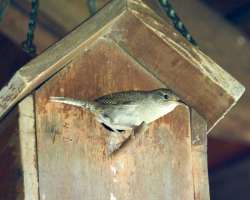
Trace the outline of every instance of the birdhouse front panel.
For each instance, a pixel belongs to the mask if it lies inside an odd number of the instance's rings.
[[[38,89],[35,94],[36,126],[38,157],[39,189],[41,199],[89,199],[109,199],[113,197],[120,199],[166,199],[170,196],[175,199],[193,199],[193,182],[192,173],[191,140],[189,112],[188,107],[180,106],[171,114],[151,124],[148,131],[134,139],[130,143],[123,146],[112,155],[108,155],[106,146],[110,132],[97,122],[94,115],[86,110],[69,105],[60,104],[49,101],[50,96],[60,96],[91,100],[108,93],[130,90],[149,90],[162,87],[161,83],[125,53],[113,42],[102,36],[87,49],[85,49],[62,70]],[[186,188],[181,192],[179,188]]]

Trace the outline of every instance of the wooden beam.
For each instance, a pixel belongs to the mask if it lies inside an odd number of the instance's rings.
[[[191,0],[183,2],[176,0],[171,0],[178,13],[185,23],[203,51],[212,58],[231,74],[243,83],[248,89],[250,86],[250,81],[248,71],[250,60],[250,43],[245,35],[241,33],[238,29],[228,23],[215,13],[198,1],[196,0]],[[230,139],[234,139],[243,141],[250,142],[250,120],[249,116],[250,104],[250,90],[247,89],[239,103],[216,127],[211,134],[213,136]]]
[[[88,7],[87,1],[77,0],[73,0],[69,1],[65,0],[61,0],[59,4],[57,0],[43,0],[39,5],[38,22],[48,28],[49,33],[51,31],[56,35],[61,37],[74,29],[84,21],[91,16],[90,11]],[[19,10],[24,13],[30,13],[30,0],[17,0],[13,2],[13,6]],[[107,4],[108,0],[97,0],[96,3],[96,9],[98,10]]]
[[[0,27],[0,31],[9,37],[12,41],[21,46],[21,43],[26,39],[26,35],[28,30],[28,19],[29,21],[28,13],[24,13],[19,10],[15,6],[11,5],[12,6],[9,6],[4,17]],[[59,36],[52,33],[42,25],[39,22],[36,30],[34,42],[36,44],[37,48],[37,53],[39,54],[47,48],[52,44],[56,42],[60,37]]]
[[[40,2],[39,7],[39,15],[51,20],[58,26],[67,33],[83,22],[85,20],[90,17],[89,7],[88,9],[87,1],[77,0],[73,0],[69,1],[65,0],[60,0],[60,4],[57,0],[44,0]],[[28,0],[16,0],[15,5],[26,10],[26,13],[30,8],[30,1]],[[97,9],[98,9],[104,6],[108,1],[109,0],[98,0],[97,2],[96,0]]]
[[[60,39],[88,18],[90,15],[87,3],[80,0],[74,0],[70,1],[63,0],[59,3],[55,0],[49,1],[45,0],[40,2],[37,27],[35,34],[35,38],[34,42],[37,47],[37,53],[39,54],[51,45]],[[19,44],[25,40],[28,27],[28,23],[30,10],[30,0],[16,0],[11,3],[8,8],[0,27],[0,31],[7,35],[15,42]],[[104,6],[109,0],[102,0],[97,2],[97,10]],[[66,7],[68,9],[63,9]]]

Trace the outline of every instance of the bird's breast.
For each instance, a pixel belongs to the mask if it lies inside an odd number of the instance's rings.
[[[152,122],[160,118],[174,110],[179,103],[177,102],[170,102],[163,105],[159,104],[152,104],[151,106],[147,106],[142,112],[142,117],[145,122],[148,123]]]
[[[166,104],[163,104],[165,105],[155,103],[150,105],[146,104],[136,105],[120,105],[109,110],[110,111],[106,113],[106,122],[109,121],[110,125],[117,128],[117,129],[126,130],[132,128],[139,125],[143,122],[150,123],[167,114],[173,110],[178,104],[175,102],[170,102]]]

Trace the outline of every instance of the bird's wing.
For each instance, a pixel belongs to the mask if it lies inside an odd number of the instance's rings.
[[[107,105],[130,105],[136,103],[138,101],[143,99],[142,93],[141,95],[140,93],[133,91],[129,91],[125,92],[119,92],[108,95],[102,96],[95,100],[97,102],[100,104]]]

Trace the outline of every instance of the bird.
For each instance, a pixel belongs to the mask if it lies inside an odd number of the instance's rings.
[[[51,96],[49,101],[60,103],[67,104],[79,107],[88,110],[95,116],[96,120],[104,126],[108,130],[110,134],[108,138],[106,143],[107,147],[107,154],[110,155],[114,152],[118,150],[130,136],[135,139],[135,136],[145,132],[148,128],[148,124],[160,118],[174,110],[178,105],[184,103],[172,90],[165,88],[158,89],[147,91],[141,91],[137,90],[131,91],[125,91],[117,92],[105,95],[98,98],[94,100],[83,100],[75,99],[67,97],[61,97]],[[122,135],[123,132],[131,129],[129,137],[126,133]]]
[[[162,88],[153,90],[146,91],[136,90],[116,92],[102,96],[92,101],[90,100],[83,100],[75,99],[67,97],[61,97],[51,96],[49,101],[60,103],[67,104],[89,110],[95,116],[97,121],[100,123],[107,129],[111,132],[116,132],[114,133],[120,134],[124,131],[131,130],[142,130],[146,129],[147,125],[152,122],[158,119],[174,110],[178,105],[183,103],[179,97],[171,90],[166,88]]]

